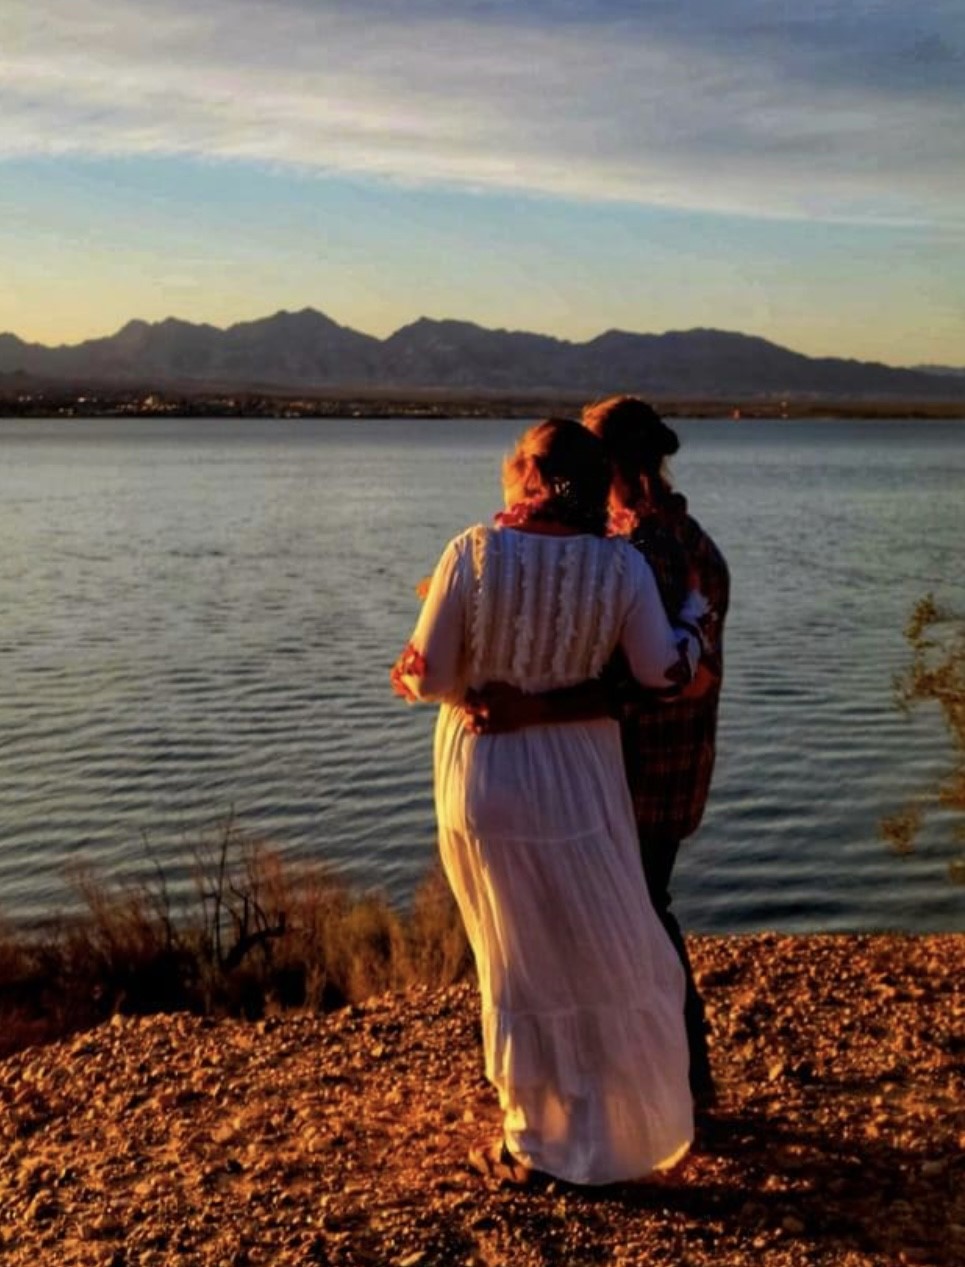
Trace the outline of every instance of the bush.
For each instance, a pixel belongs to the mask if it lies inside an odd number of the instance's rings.
[[[195,849],[195,901],[176,912],[160,869],[152,882],[119,887],[100,884],[91,872],[76,876],[73,884],[81,900],[78,914],[59,917],[40,933],[24,933],[0,927],[0,1055],[93,1025],[117,1012],[131,1014],[176,1011],[255,1018],[286,1009],[331,1010],[376,994],[420,984],[444,987],[468,973],[471,958],[455,904],[439,869],[431,872],[415,896],[411,913],[400,915],[380,896],[353,894],[326,866],[285,863],[274,851],[245,837],[230,821]]]
[[[957,817],[953,835],[959,847],[965,846],[965,618],[940,609],[929,594],[915,605],[905,632],[912,653],[910,665],[895,681],[896,698],[900,707],[907,710],[926,704],[937,705],[952,744],[954,759],[952,772],[934,787],[925,788],[913,802],[881,822],[882,833],[896,851],[905,854],[912,852],[929,809],[937,805],[953,811]],[[965,884],[965,854],[964,850],[949,863],[952,880]]]

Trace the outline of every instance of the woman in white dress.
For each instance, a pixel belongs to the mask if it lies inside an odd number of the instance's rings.
[[[640,684],[663,688],[690,675],[700,653],[697,627],[670,628],[648,563],[626,541],[605,537],[609,468],[599,441],[575,421],[551,419],[527,431],[504,466],[506,509],[493,527],[475,525],[449,542],[435,570],[420,619],[391,676],[396,690],[408,699],[442,703],[434,739],[435,793],[442,861],[465,924],[478,970],[486,1073],[498,1090],[505,1126],[499,1145],[470,1159],[496,1176],[520,1181],[535,1170],[578,1184],[604,1184],[637,1178],[676,1163],[687,1152],[693,1132],[681,964],[648,899],[616,721],[605,717],[493,735],[476,735],[464,727],[460,705],[467,689],[503,681],[530,692],[544,692],[596,677],[618,646]],[[696,595],[680,622],[700,616],[703,602]]]

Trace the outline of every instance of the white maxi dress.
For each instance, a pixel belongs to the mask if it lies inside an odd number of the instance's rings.
[[[442,702],[434,742],[435,792],[442,862],[465,923],[479,974],[486,1075],[499,1091],[507,1147],[524,1164],[576,1184],[603,1184],[632,1179],[672,1165],[686,1152],[694,1133],[683,1014],[684,982],[680,961],[649,902],[622,756],[618,723],[608,718],[533,727],[506,734],[474,736],[463,728],[457,706],[466,688],[500,680],[535,693],[595,678],[619,644],[642,685],[663,686],[679,657],[679,633],[669,626],[651,570],[636,550],[621,540],[582,535],[558,536],[478,525],[450,541],[438,564],[410,646],[425,662],[403,681],[418,699]]]

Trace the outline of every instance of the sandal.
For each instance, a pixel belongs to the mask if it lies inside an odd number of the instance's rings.
[[[468,1159],[470,1167],[489,1180],[498,1184],[519,1187],[527,1186],[534,1174],[533,1170],[515,1158],[509,1151],[504,1141],[500,1139],[487,1146],[478,1146],[470,1149]]]

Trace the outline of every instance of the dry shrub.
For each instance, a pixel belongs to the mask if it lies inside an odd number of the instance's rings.
[[[229,824],[214,849],[202,858],[197,881],[203,915],[199,938],[200,956],[206,971],[208,1009],[261,1014],[266,1008],[303,1007],[326,1010],[410,983],[405,964],[405,936],[402,921],[380,897],[353,894],[324,864],[289,863],[262,844],[248,840]]]
[[[0,928],[0,1057],[26,1046],[42,1041],[62,1031],[59,1019],[48,1014],[44,1006],[43,976],[33,943],[25,940],[3,924]]]
[[[205,870],[224,878],[220,900],[208,888],[206,940],[208,962],[238,968],[245,958],[249,984],[257,976],[263,1005],[273,1009],[304,1006],[316,1010],[326,1010],[414,984],[448,985],[465,975],[470,965],[467,943],[453,898],[438,868],[431,871],[416,894],[411,914],[401,915],[380,894],[353,894],[324,864],[290,863],[260,844],[226,836],[218,850],[235,856],[238,874],[220,864]]]
[[[414,980],[435,986],[448,986],[466,976],[472,967],[471,953],[463,924],[447,881],[440,867],[436,866],[428,874],[416,893],[408,925],[411,972]]]
[[[197,1006],[198,963],[188,940],[173,919],[165,888],[152,885],[101,886],[91,871],[75,875],[75,887],[83,902],[80,914],[63,924],[59,940],[64,974],[75,995],[88,991],[95,1012],[109,1015],[116,1011],[137,1014],[182,1010]]]
[[[313,1010],[330,1010],[348,1001],[332,975],[330,944],[333,926],[341,923],[350,900],[347,890],[325,866],[298,866],[284,863],[277,854],[256,846],[249,846],[245,862],[245,886],[255,902],[261,927],[276,934],[262,939],[257,955],[251,957],[248,971],[261,967],[263,1003],[274,1010],[303,1007]]]
[[[934,804],[950,810],[957,819],[953,834],[958,846],[965,846],[965,617],[941,609],[930,594],[915,604],[905,631],[905,638],[911,650],[910,664],[895,680],[896,701],[905,711],[925,705],[937,709],[951,743],[953,764],[950,774],[935,786],[925,788],[915,800],[881,823],[882,835],[899,854],[911,854],[928,811]],[[965,856],[964,852],[953,857],[949,865],[951,879],[965,884]]]
[[[467,973],[471,962],[455,904],[439,870],[432,871],[416,895],[411,912],[399,914],[379,895],[354,893],[325,866],[287,862],[263,844],[246,838],[230,820],[195,847],[195,903],[175,912],[160,868],[151,882],[122,886],[100,883],[92,872],[76,873],[72,883],[81,901],[78,914],[59,918],[39,933],[0,932],[0,1053],[90,1026],[116,1012],[139,1014],[177,1010],[251,1017],[293,1008],[325,1011],[414,984],[449,985]]]
[[[0,941],[0,1052],[7,1052],[91,1026],[115,1012],[148,1013],[197,1008],[197,963],[171,920],[162,918],[151,894],[143,890],[99,887],[90,875],[75,877],[75,885],[83,905],[75,915],[57,917],[42,928],[20,933],[8,929]]]
[[[397,989],[411,983],[407,967],[406,940],[401,920],[380,897],[370,896],[346,907],[340,920],[332,921],[328,929],[327,962],[332,979],[344,992],[346,999],[353,1002],[390,989]]]

